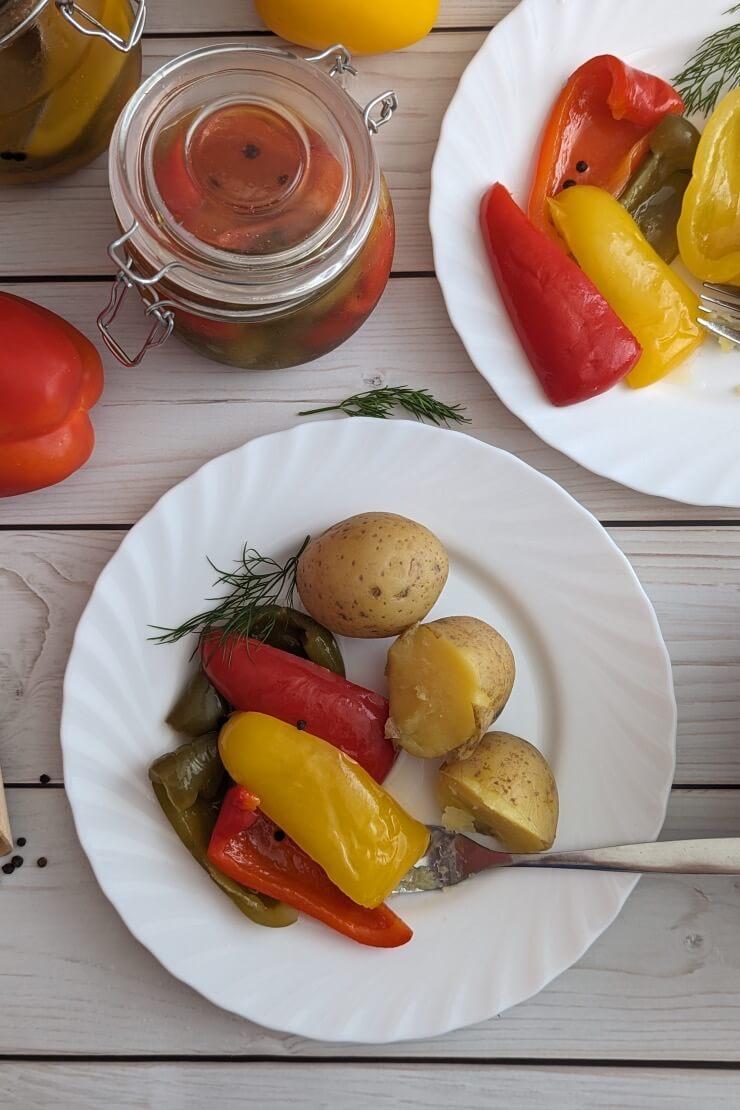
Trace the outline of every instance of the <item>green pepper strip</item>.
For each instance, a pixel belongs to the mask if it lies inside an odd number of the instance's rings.
[[[228,705],[209,681],[200,667],[194,674],[181,694],[167,718],[167,723],[177,731],[193,737],[199,737],[206,733],[219,729],[229,712]]]
[[[269,606],[260,610],[255,617],[250,630],[250,636],[297,655],[303,655],[313,662],[345,678],[345,668],[340,649],[332,633],[305,613],[288,606]]]
[[[681,210],[684,193],[688,185],[700,135],[696,128],[682,116],[667,115],[650,135],[650,153],[632,177],[618,199],[633,217],[649,242],[665,261],[671,262],[678,253],[676,229]]]
[[[191,854],[242,913],[258,925],[277,928],[293,924],[297,919],[298,913],[292,907],[269,897],[260,895],[228,878],[215,868],[207,858],[207,851],[211,836],[218,814],[218,804],[200,798],[188,809],[181,811],[172,804],[167,788],[159,781],[152,779],[153,790],[165,815],[182,842]]]

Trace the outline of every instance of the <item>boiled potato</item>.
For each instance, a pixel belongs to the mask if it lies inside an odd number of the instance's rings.
[[[444,587],[449,570],[447,553],[437,537],[425,527],[404,517],[384,512],[369,512],[352,517],[336,524],[310,543],[301,556],[298,564],[297,585],[301,601],[311,616],[336,634],[352,637],[377,638],[397,635],[427,615]]]
[[[437,757],[476,743],[504,708],[512,689],[515,672],[514,657],[506,640],[492,627],[477,618],[461,616],[444,618],[409,629],[389,649],[386,671],[389,687],[390,715],[385,733],[412,755],[428,758]]]
[[[516,736],[502,732],[492,732],[483,737],[471,753],[461,758],[454,757],[440,767],[438,782],[438,798],[443,810],[465,811],[472,817],[477,831],[495,836],[508,851],[515,853],[539,852],[550,848],[555,838],[559,812],[558,792],[554,776],[546,759],[532,744]]]

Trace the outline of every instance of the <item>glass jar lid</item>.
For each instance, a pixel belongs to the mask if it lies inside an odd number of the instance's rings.
[[[344,72],[353,72],[347,52],[338,46],[314,59],[304,59],[286,50],[226,44],[197,50],[169,62],[143,83],[120,116],[110,148],[110,180],[113,203],[124,235],[111,246],[111,255],[129,280],[144,288],[156,286],[157,295],[190,308],[245,313],[284,309],[314,295],[349,265],[367,238],[377,210],[381,176],[370,136],[396,106],[386,103],[379,120],[372,119],[376,100],[363,111],[339,83]],[[328,73],[314,63],[330,56],[334,64]]]

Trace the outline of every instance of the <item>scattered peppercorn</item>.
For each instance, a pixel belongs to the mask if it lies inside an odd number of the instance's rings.
[[[584,173],[588,170],[588,166],[587,161],[581,160],[576,163],[576,168],[579,173]]]
[[[20,868],[23,864],[24,861],[22,856],[16,855],[11,858],[11,864],[16,868]]]
[[[45,785],[49,783],[51,780],[50,776],[45,773],[40,775],[39,780],[40,783]]]
[[[286,835],[284,831],[280,829],[276,829],[274,833],[274,840],[279,842],[285,839]]]
[[[251,160],[260,156],[261,152],[260,147],[253,143],[247,143],[243,149],[243,152],[246,158]]]
[[[25,837],[18,837],[16,843],[18,847],[25,847],[27,842]]]
[[[2,870],[4,874],[8,875],[12,874],[15,869],[14,864],[11,862],[2,865]]]
[[[37,866],[40,868],[46,868],[48,861],[46,857],[39,857],[37,861]]]
[[[211,185],[215,188],[220,188],[221,184],[220,180],[214,176],[209,176],[208,180],[210,185]]]
[[[562,189],[566,189],[572,187],[576,185],[576,181],[572,179],[566,179],[563,183]]]
[[[289,179],[289,175],[284,173],[278,176],[277,181],[280,186],[285,185]]]
[[[304,731],[307,727],[307,722],[301,719],[297,721],[296,728],[300,731]]]

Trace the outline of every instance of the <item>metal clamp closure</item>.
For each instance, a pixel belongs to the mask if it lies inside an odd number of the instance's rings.
[[[369,132],[373,135],[377,134],[380,128],[389,122],[398,107],[397,97],[395,91],[389,90],[377,96],[366,105],[363,111],[364,121]],[[373,114],[374,110],[380,106],[380,113],[376,118]]]
[[[157,299],[146,305],[143,291],[139,291],[146,306],[146,315],[152,317],[154,322],[146,339],[136,355],[130,356],[109,331],[109,326],[115,318],[126,294],[133,286],[124,273],[119,271],[113,283],[109,302],[97,318],[97,324],[103,340],[108,348],[123,365],[130,368],[140,363],[147,352],[151,349],[162,345],[171,335],[174,325],[174,314],[169,308],[165,308],[166,303]]]
[[[56,5],[62,16],[77,30],[83,35],[102,39],[121,52],[127,53],[133,50],[141,39],[146,16],[146,0],[131,0],[136,13],[128,38],[124,39],[101,23],[74,0],[56,0]]]
[[[306,56],[305,61],[314,63],[322,61],[333,57],[333,63],[328,73],[329,77],[341,76],[347,73],[356,77],[357,73],[356,68],[352,65],[351,54],[348,49],[341,44],[335,44],[322,52],[312,56]]]

